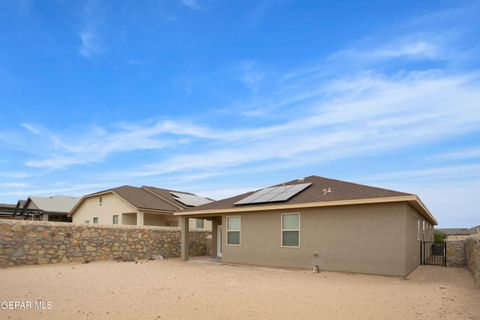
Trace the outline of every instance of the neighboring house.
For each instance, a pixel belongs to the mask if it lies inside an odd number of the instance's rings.
[[[182,259],[188,259],[188,219],[201,217],[212,221],[212,256],[221,257],[222,262],[228,263],[300,268],[312,268],[317,265],[320,270],[342,271],[401,276],[407,275],[420,264],[420,241],[433,240],[433,226],[438,223],[416,195],[315,176],[311,176],[282,184],[203,205],[189,210],[177,212],[175,215],[182,217]]]
[[[16,207],[15,214],[28,217],[32,215],[32,219],[39,220],[48,221],[71,222],[71,220],[68,215],[72,208],[73,208],[81,198],[61,195],[55,195],[57,196],[43,197],[31,196],[26,200],[19,200]]]
[[[15,204],[0,204],[0,219],[13,219],[18,220],[23,219],[23,217],[19,215],[14,215],[15,210],[16,206]]]
[[[28,209],[24,208],[26,200],[19,200],[16,205],[14,204],[0,204],[0,219],[19,220],[39,220],[43,219],[43,211],[36,209]]]
[[[179,226],[179,217],[172,215],[176,212],[184,210],[201,204],[205,204],[214,201],[210,199],[201,197],[190,193],[164,189],[149,186],[135,187],[126,185],[94,193],[84,196],[71,211],[69,216],[72,218],[74,223],[101,224],[106,225],[110,224],[149,226]],[[192,227],[199,229],[211,229],[211,223],[206,222],[202,219],[192,219],[191,223]]]
[[[434,229],[437,231],[444,234],[447,239],[455,239],[466,238],[472,235],[476,234],[480,234],[480,225],[470,228],[446,228]]]

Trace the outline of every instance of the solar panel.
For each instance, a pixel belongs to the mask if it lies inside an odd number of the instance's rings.
[[[306,188],[312,184],[309,183],[303,183],[305,184],[300,184],[294,185],[290,188],[270,199],[269,202],[286,201],[297,194],[302,191]]]
[[[303,184],[288,185],[277,187],[271,187],[260,190],[249,196],[234,203],[235,205],[250,204],[259,203],[280,202],[285,201],[289,199],[305,189],[311,185],[311,183],[301,183]]]
[[[255,200],[271,192],[275,189],[277,188],[273,187],[269,187],[271,188],[266,188],[262,189],[247,197],[235,203],[236,204],[246,204],[250,203]]]
[[[197,206],[212,202],[211,200],[201,197],[194,195],[176,192],[170,192],[170,194],[174,196],[175,200],[176,200],[188,206]]]

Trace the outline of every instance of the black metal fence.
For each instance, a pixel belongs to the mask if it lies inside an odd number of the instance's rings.
[[[446,266],[446,243],[442,242],[442,243],[429,242],[420,242],[421,258],[421,265],[431,265]]]

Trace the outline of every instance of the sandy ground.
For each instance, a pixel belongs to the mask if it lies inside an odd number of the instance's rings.
[[[0,319],[196,319],[389,319],[480,319],[480,289],[473,288],[473,279],[466,269],[422,266],[410,275],[407,280],[398,278],[329,272],[314,274],[308,271],[273,269],[257,267],[185,263],[176,259],[163,261],[133,262],[99,262],[87,264],[66,264],[18,267],[0,270],[0,301],[33,301],[40,299],[53,305],[53,310],[0,310]]]

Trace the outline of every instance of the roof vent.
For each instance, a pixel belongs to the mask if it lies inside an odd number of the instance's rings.
[[[305,178],[301,177],[303,178],[299,178],[298,181],[299,182],[304,182],[305,180]]]
[[[322,189],[323,195],[327,195],[327,194],[332,192],[331,187],[326,188]]]

